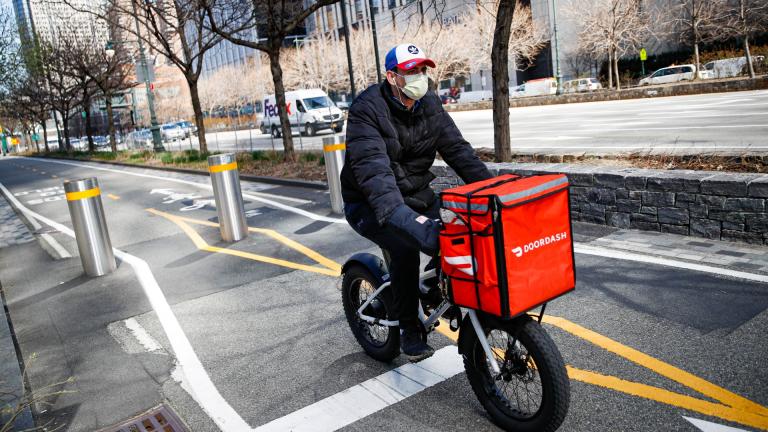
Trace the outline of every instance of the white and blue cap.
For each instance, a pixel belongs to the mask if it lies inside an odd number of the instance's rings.
[[[404,70],[409,70],[424,65],[434,68],[435,64],[434,61],[426,57],[423,51],[415,45],[410,43],[405,43],[396,46],[387,53],[385,60],[385,66],[386,70],[392,70],[397,67]]]

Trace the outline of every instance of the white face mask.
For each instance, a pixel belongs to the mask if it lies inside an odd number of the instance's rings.
[[[401,88],[399,87],[407,97],[413,100],[419,100],[425,95],[428,89],[428,78],[426,74],[422,73],[411,75],[402,75],[395,73],[395,75],[401,76],[405,81],[405,86]]]

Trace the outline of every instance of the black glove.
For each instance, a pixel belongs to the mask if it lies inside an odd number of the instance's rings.
[[[416,212],[404,204],[396,208],[390,216],[386,223],[404,232],[414,239],[419,245],[421,251],[431,256],[436,255],[439,250],[439,234],[440,226],[438,221],[429,218]]]

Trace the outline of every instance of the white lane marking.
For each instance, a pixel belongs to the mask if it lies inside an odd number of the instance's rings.
[[[211,380],[193,349],[155,278],[149,265],[143,260],[113,247],[114,255],[131,266],[142,288],[158,318],[169,341],[174,354],[179,364],[183,378],[183,386],[222,431],[244,432],[253,430],[227,402],[222,396]],[[70,228],[36,213],[28,209],[15,199],[5,187],[0,182],[0,188],[24,214],[48,225],[73,238],[75,234]]]
[[[40,236],[43,241],[49,245],[49,246],[60,259],[71,258],[72,256],[68,250],[64,247],[48,233],[42,233]],[[27,218],[35,231],[39,231],[42,227],[35,218],[31,218],[20,209],[25,207],[12,195],[8,189],[6,189],[0,182],[0,189],[7,199],[18,209],[27,216]]]
[[[743,429],[740,429],[714,423],[689,417],[683,416],[684,419],[691,423],[700,430],[704,432],[749,432]]]
[[[609,249],[590,245],[575,245],[574,250],[576,253],[630,261],[640,262],[684,269],[753,281],[764,283],[768,283],[768,276],[723,268],[701,264],[689,263],[665,258]]]
[[[346,426],[448,379],[464,371],[463,362],[456,346],[451,345],[438,350],[432,357],[418,363],[406,364],[301,409],[256,428],[254,432],[281,432],[285,431],[300,432],[331,432]]]
[[[254,194],[264,195],[288,201],[306,203],[310,202],[306,200],[301,200],[294,198],[271,195],[255,192],[257,193],[243,193],[242,196],[252,200],[261,202],[267,205],[304,216],[313,220],[334,223],[348,224],[346,220],[342,218],[335,218],[319,215],[255,195]],[[81,164],[43,159],[39,161],[80,167],[117,173],[162,180],[191,185],[197,187],[208,190],[212,190],[212,186],[207,184],[202,184],[194,182],[178,179],[131,172]]]
[[[162,350],[162,346],[141,326],[135,318],[129,318],[124,321],[125,326],[130,330],[138,342],[149,352],[160,351]]]

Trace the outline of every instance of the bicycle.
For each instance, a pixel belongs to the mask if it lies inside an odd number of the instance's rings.
[[[420,275],[420,294],[419,317],[422,323],[424,337],[439,325],[441,316],[449,314],[451,328],[459,331],[458,350],[462,356],[467,377],[476,396],[494,422],[505,430],[524,431],[556,431],[562,423],[568,411],[570,396],[570,384],[562,357],[554,342],[540,324],[546,303],[536,315],[529,311],[514,318],[505,320],[476,310],[461,308],[461,314],[455,313],[458,307],[450,303],[447,290],[450,279],[435,270],[427,270]],[[398,321],[393,319],[392,295],[386,263],[373,254],[359,253],[352,256],[342,267],[342,300],[346,318],[357,341],[368,355],[379,361],[389,362],[400,355]],[[426,293],[423,281],[437,276],[441,302],[433,308],[424,308]]]

